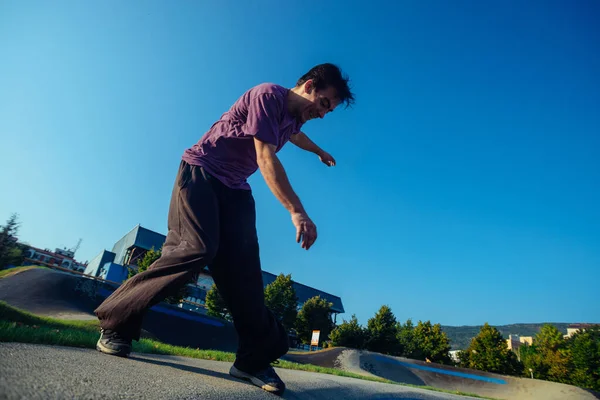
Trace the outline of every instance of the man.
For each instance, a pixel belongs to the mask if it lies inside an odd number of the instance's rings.
[[[290,89],[271,83],[260,84],[245,92],[195,145],[184,152],[173,189],[168,217],[168,232],[161,257],[144,272],[136,275],[124,283],[95,310],[102,329],[97,349],[103,353],[126,356],[130,353],[132,340],[139,340],[144,312],[185,285],[207,265],[218,289],[232,315],[239,342],[236,359],[230,370],[230,375],[247,380],[260,387],[275,394],[283,393],[285,386],[270,364],[288,351],[288,336],[282,325],[265,306],[263,285],[255,217],[255,204],[247,178],[259,169],[272,192],[289,212],[296,231],[296,240],[307,251],[317,239],[317,229],[290,185],[283,167],[276,154],[288,140],[301,148],[314,153],[328,166],[336,165],[334,158],[310,140],[300,129],[307,120],[323,117],[342,103],[351,104],[355,99],[348,86],[348,80],[334,64],[316,65],[298,80],[296,86]]]

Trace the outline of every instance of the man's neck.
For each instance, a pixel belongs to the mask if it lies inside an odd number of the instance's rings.
[[[287,107],[289,112],[294,116],[298,116],[301,106],[303,97],[298,93],[302,88],[294,87],[289,90],[287,97]]]

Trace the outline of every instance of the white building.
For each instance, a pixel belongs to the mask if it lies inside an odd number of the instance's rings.
[[[85,269],[87,264],[79,262],[74,259],[74,251],[66,249],[60,249],[56,248],[54,252],[49,249],[40,249],[32,246],[28,246],[24,253],[25,259],[24,265],[30,264],[37,265],[42,265],[52,267],[60,267],[79,272],[83,272]]]

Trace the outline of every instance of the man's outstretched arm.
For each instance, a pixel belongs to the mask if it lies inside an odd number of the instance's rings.
[[[335,166],[335,159],[328,153],[322,149],[316,144],[303,132],[298,132],[300,133],[295,134],[290,137],[290,141],[297,146],[302,149],[313,153],[317,155],[323,163],[329,166]]]
[[[282,165],[276,154],[276,146],[254,139],[258,166],[268,186],[275,196],[290,213],[293,223],[296,228],[296,241],[299,242],[302,238],[302,248],[309,249],[315,241],[317,237],[316,226],[308,216],[299,198],[293,190]]]

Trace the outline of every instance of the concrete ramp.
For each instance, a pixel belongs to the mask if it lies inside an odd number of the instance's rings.
[[[590,392],[574,386],[540,380],[513,377],[419,361],[398,357],[394,357],[371,352],[344,348],[336,348],[319,352],[300,354],[295,353],[289,354],[285,357],[289,361],[333,367],[361,374],[380,377],[396,382],[475,394],[496,399],[519,400],[539,399],[550,400],[592,400],[600,397]]]
[[[94,309],[116,289],[116,285],[65,272],[42,268],[34,268],[0,279],[0,300],[20,309],[41,315],[59,318],[95,319]],[[146,314],[142,328],[148,336],[172,345],[204,349],[210,349],[235,352],[237,348],[237,334],[232,324],[226,321],[179,308],[165,303],[160,303],[150,309]]]

